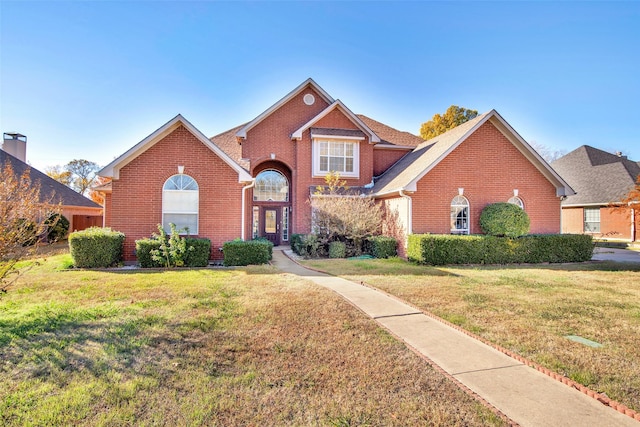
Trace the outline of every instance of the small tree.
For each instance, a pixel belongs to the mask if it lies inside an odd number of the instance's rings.
[[[326,187],[317,187],[311,201],[314,231],[324,245],[332,241],[345,240],[353,242],[356,255],[361,253],[364,240],[368,237],[379,233],[382,219],[382,210],[372,197],[356,194],[350,191],[346,185],[346,181],[341,180],[338,172],[331,172],[325,176]]]
[[[21,260],[35,254],[43,236],[55,225],[54,215],[60,213],[60,206],[52,203],[53,193],[48,198],[42,196],[40,181],[32,182],[29,168],[21,176],[17,176],[10,162],[6,162],[1,168],[0,191],[0,294],[6,293],[8,289],[18,278],[22,270],[16,269],[16,264]]]
[[[84,195],[94,182],[99,167],[96,163],[82,159],[74,159],[65,166],[65,170],[71,173],[70,186],[79,193]]]

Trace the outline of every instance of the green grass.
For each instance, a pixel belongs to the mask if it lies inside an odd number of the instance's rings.
[[[69,269],[68,256],[64,253],[35,264],[0,301],[0,425],[227,425],[503,425],[502,420],[455,386],[397,340],[333,293],[268,266],[237,269],[88,271]],[[387,267],[392,270],[403,264],[390,262]]]
[[[312,260],[303,262],[318,269],[359,282],[364,282],[397,296],[452,323],[460,326],[484,338],[571,378],[636,410],[640,410],[640,310],[640,266],[613,262],[554,265],[524,266],[449,267],[443,268],[423,267],[397,260],[369,260],[367,268],[361,268],[355,263],[348,260]],[[602,348],[594,348],[565,339],[566,335],[577,335],[602,344]]]

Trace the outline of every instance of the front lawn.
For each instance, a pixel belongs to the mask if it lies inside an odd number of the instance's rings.
[[[214,269],[160,271],[138,270],[88,271],[63,269],[69,265],[69,256],[56,254],[24,275],[0,301],[0,425],[335,425],[503,425],[502,420],[466,394],[369,319],[333,293],[268,266],[230,270]]]
[[[628,264],[606,263],[594,263],[526,266],[446,267],[437,268],[414,265],[398,259],[385,260],[308,260],[304,264],[357,282],[361,281],[390,293],[488,340],[568,377],[638,411],[640,407],[640,266]],[[566,336],[577,336],[599,343],[603,347],[593,347],[569,340]]]

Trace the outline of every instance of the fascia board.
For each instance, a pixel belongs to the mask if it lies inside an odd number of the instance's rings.
[[[238,173],[239,182],[246,182],[252,179],[249,173],[240,166],[216,145],[211,142],[208,138],[180,114],[179,114],[164,125],[106,166],[98,172],[98,176],[109,177],[115,179],[119,179],[119,172],[121,168],[125,166],[155,144],[161,140],[181,125],[185,126],[197,139],[211,150],[233,169]]]
[[[536,152],[504,119],[501,115],[492,109],[491,121],[502,134],[535,166],[550,182],[556,186],[556,194],[558,197],[563,196],[570,196],[576,194],[567,182]]]
[[[299,140],[302,139],[302,133],[308,129],[335,109],[338,108],[355,124],[366,134],[369,136],[371,144],[380,142],[380,138],[360,119],[338,99],[298,129],[291,134],[291,139]]]
[[[492,110],[487,116],[478,122],[453,144],[434,161],[429,165],[419,174],[404,187],[403,190],[411,191],[415,191],[417,188],[417,183],[429,172],[452,152],[456,148],[472,134],[483,124],[490,118],[492,114],[496,110]],[[411,187],[414,190],[410,190]]]
[[[333,104],[334,99],[312,79],[310,77],[274,104],[266,110],[244,126],[236,133],[236,137],[246,139],[247,133],[249,130],[261,122],[267,117],[300,93],[302,91],[309,85],[329,104]]]

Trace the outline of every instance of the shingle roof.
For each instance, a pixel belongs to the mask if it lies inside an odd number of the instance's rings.
[[[210,141],[217,145],[220,148],[237,163],[246,170],[249,171],[249,165],[248,161],[242,159],[242,149],[241,145],[238,141],[236,133],[248,123],[245,123],[210,138]]]
[[[55,180],[4,151],[0,150],[0,166],[4,166],[5,162],[10,162],[14,171],[17,175],[21,175],[25,170],[29,169],[31,181],[34,182],[39,181],[41,186],[40,195],[40,201],[44,203],[53,193],[53,203],[60,203],[65,206],[75,206],[97,208],[101,208],[101,206],[77,192]]]
[[[398,130],[363,115],[357,114],[358,117],[372,130],[381,138],[381,142],[394,145],[416,147],[425,141],[420,137],[407,132]]]
[[[590,146],[584,145],[555,161],[551,165],[571,186],[577,194],[569,197],[562,202],[563,206],[606,204],[614,203],[623,199],[633,187],[640,170],[640,163],[632,161],[620,156],[606,152]]]

